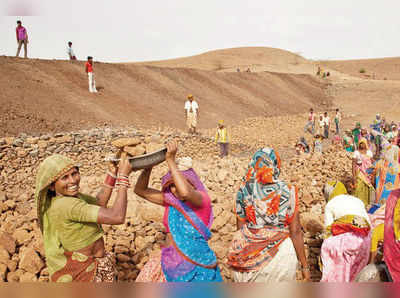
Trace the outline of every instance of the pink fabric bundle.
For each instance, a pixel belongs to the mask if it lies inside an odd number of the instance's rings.
[[[371,233],[366,237],[361,237],[352,233],[345,233],[340,235],[330,237],[324,241],[321,250],[321,257],[323,265],[323,274],[321,282],[350,282],[354,281],[357,275],[368,263],[371,241]]]

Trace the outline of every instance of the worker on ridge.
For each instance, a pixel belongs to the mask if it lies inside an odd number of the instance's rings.
[[[228,134],[227,129],[224,124],[224,120],[219,120],[218,123],[218,127],[216,132],[215,141],[218,145],[219,143],[220,150],[220,154],[221,158],[228,156],[229,150],[229,138]]]
[[[88,55],[87,61],[85,65],[85,70],[88,75],[89,87],[89,92],[93,93],[97,93],[96,85],[93,70],[93,57],[89,56]]]
[[[16,55],[18,58],[21,50],[22,44],[24,44],[24,58],[27,58],[27,52],[28,36],[26,28],[22,26],[22,23],[19,19],[17,22],[16,32],[16,36],[18,47]]]
[[[68,55],[70,60],[77,60],[77,59],[72,48],[72,42],[70,41],[68,42],[67,53]]]
[[[194,99],[193,95],[192,94],[188,95],[188,99],[185,103],[186,119],[186,121],[188,128],[189,133],[196,133],[197,120],[199,115],[199,108],[198,104]]]

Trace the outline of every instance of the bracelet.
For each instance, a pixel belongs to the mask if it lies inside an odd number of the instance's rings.
[[[121,186],[129,188],[130,186],[129,180],[128,179],[124,179],[118,178],[116,184],[118,187],[122,187]]]
[[[106,185],[112,188],[113,187],[114,187],[117,180],[117,179],[113,177],[112,177],[108,172],[104,182],[104,185]]]
[[[123,187],[130,188],[130,185],[129,184],[121,183],[116,185],[118,186],[117,187],[120,189]]]
[[[130,185],[129,180],[127,180],[123,179],[125,180],[119,179],[118,179],[116,184],[118,185],[122,184],[126,184],[129,185],[129,183]]]

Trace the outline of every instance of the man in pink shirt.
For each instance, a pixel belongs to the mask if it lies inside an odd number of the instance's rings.
[[[315,115],[312,107],[310,110],[310,112],[308,117],[308,121],[305,127],[304,128],[304,132],[310,132],[313,136],[315,132]]]
[[[16,35],[18,46],[16,57],[20,57],[19,56],[21,49],[23,43],[24,45],[24,57],[27,58],[27,52],[28,36],[26,28],[22,26],[22,23],[19,19],[17,22]]]

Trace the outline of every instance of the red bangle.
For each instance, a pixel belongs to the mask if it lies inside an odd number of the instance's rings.
[[[110,186],[110,187],[114,187],[117,179],[112,177],[113,176],[107,175],[105,179],[104,184]]]
[[[117,182],[122,182],[120,181],[124,182],[128,182],[129,184],[129,179],[121,178],[117,178]]]
[[[130,186],[131,185],[127,182],[117,182],[117,187],[120,187],[118,188],[124,187],[129,188]]]

